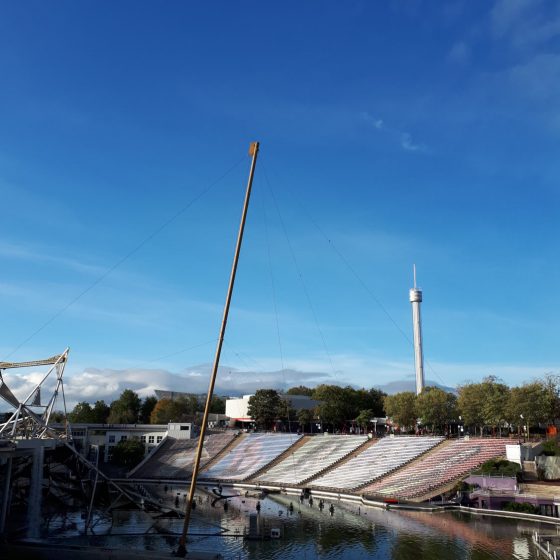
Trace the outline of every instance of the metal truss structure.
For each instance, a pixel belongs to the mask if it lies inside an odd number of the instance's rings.
[[[64,439],[69,440],[71,436],[66,419],[66,406],[64,394],[63,374],[68,359],[69,347],[63,353],[43,360],[24,362],[0,362],[0,397],[15,409],[7,421],[0,424],[0,438],[9,439],[33,438],[37,439],[50,438]],[[14,394],[4,379],[4,371],[9,369],[34,367],[51,366],[41,380],[22,402]],[[63,430],[55,430],[48,425],[60,392],[62,396],[65,421]],[[53,374],[57,376],[54,390],[46,404],[41,405],[41,390],[46,382]]]
[[[84,533],[93,532],[93,528],[97,522],[93,520],[94,504],[99,478],[107,485],[111,499],[110,504],[101,510],[97,509],[97,520],[107,516],[112,509],[129,505],[142,510],[146,505],[156,511],[164,510],[158,501],[142,494],[135,489],[118,484],[99,469],[99,451],[97,447],[94,462],[88,460],[73,444],[70,423],[68,422],[63,377],[69,353],[69,347],[64,352],[46,359],[26,362],[0,362],[0,397],[14,409],[6,421],[0,424],[0,440],[10,440],[16,444],[25,443],[21,440],[56,440],[56,447],[61,446],[67,448],[80,464],[70,465],[67,460],[63,468],[73,471],[81,482],[82,490],[87,487],[84,506],[87,510]],[[4,371],[19,368],[41,367],[50,366],[47,372],[34,387],[24,400],[19,400],[6,382]],[[43,448],[38,455],[28,455],[25,460],[36,465],[37,476],[30,478],[37,480],[36,492],[31,492],[27,502],[30,511],[35,510],[41,512],[41,489],[43,478]],[[3,531],[7,514],[8,495],[10,491],[10,480],[12,476],[12,460],[10,458],[0,510],[0,535]],[[66,476],[62,481],[57,481],[55,476],[49,476],[50,484],[49,493],[63,496],[67,487]],[[56,376],[54,389],[45,405],[41,404],[41,392],[45,393],[45,385],[48,379]],[[59,394],[62,398],[63,422],[52,420]],[[38,530],[40,514],[38,518],[29,521],[34,530]],[[56,514],[63,517],[65,513]]]

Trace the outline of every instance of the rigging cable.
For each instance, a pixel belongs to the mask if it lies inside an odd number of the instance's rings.
[[[135,368],[137,369],[141,369],[145,366],[152,363],[161,361],[174,356],[181,354],[190,350],[196,349],[216,342],[216,339],[212,339],[205,342],[194,345],[187,348],[182,349],[157,358],[142,362],[143,363]]]
[[[265,166],[263,164],[263,173],[276,210],[278,214],[281,226],[284,234],[286,238],[288,247],[304,292],[323,345],[324,349],[329,361],[334,376],[337,377],[337,375],[332,358],[327,346],[325,338],[322,331],[313,305],[300,267],[291,242],[278,204],[272,188],[269,181]]]
[[[281,367],[281,371],[284,372],[285,367],[280,327],[275,285],[271,254],[269,233],[267,215],[263,197],[262,202],[263,219],[267,252],[268,264],[271,287],[271,291],[275,321]]]
[[[234,349],[230,343],[224,337],[224,343],[229,349],[248,369],[249,372],[255,365],[264,371],[267,369],[266,367],[253,357],[245,353],[238,350]],[[249,364],[253,361],[253,365]]]
[[[274,270],[273,270],[268,227],[268,223],[264,197],[262,199],[262,206],[265,237],[271,285],[271,289],[277,334],[281,366],[281,372],[284,388],[287,385],[286,380],[284,358],[280,330],[278,310],[274,277]],[[285,399],[286,408],[286,412],[288,423],[288,429],[290,436],[291,446],[294,442],[292,435],[292,430],[290,412],[290,399]],[[291,453],[292,467],[295,481],[297,478],[297,474],[296,461],[294,456],[294,452]]]
[[[210,191],[245,160],[244,156],[225,172],[196,195],[186,204],[177,211],[169,218],[163,222],[126,254],[116,262],[77,295],[55,313],[29,336],[20,343],[8,354],[3,359],[5,360],[11,356],[29,342],[84,296],[92,290],[113,272],[141,249],[145,245],[184,213],[199,200]]]
[[[379,307],[405,339],[410,346],[414,347],[413,342],[392,316],[377,296],[365,282],[346,258],[335,245],[331,238],[327,235],[303,204],[296,198],[292,196],[309,220],[324,238],[332,249],[366,292]],[[435,370],[429,360],[424,357],[426,363],[433,374],[445,385],[445,381],[441,377]]]

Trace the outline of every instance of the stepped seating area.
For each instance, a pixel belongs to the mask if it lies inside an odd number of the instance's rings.
[[[168,437],[164,440],[159,448],[142,464],[129,474],[134,478],[154,478],[181,479],[191,475],[198,439],[177,439]],[[201,465],[206,464],[231,442],[235,438],[235,433],[219,433],[206,435],[201,458]]]
[[[367,436],[327,435],[313,437],[283,460],[255,479],[255,481],[282,484],[288,484],[295,485],[315,475],[352,452],[358,447],[368,441]]]
[[[469,440],[457,440],[451,441],[410,465],[368,486],[362,490],[364,494],[374,494],[399,498],[410,499],[424,496],[430,492],[456,480],[465,475],[486,461],[504,455],[506,440],[476,439]]]
[[[397,436],[383,438],[373,445],[343,464],[312,481],[309,486],[325,488],[337,488],[349,490],[362,486],[404,465],[441,442],[444,438],[438,437]]]
[[[293,434],[250,433],[228,453],[207,469],[202,471],[200,475],[200,479],[243,480],[251,476],[271,462],[299,440],[301,436]]]

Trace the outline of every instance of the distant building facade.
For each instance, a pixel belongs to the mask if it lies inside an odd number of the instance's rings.
[[[75,423],[70,426],[72,438],[76,446],[85,456],[89,456],[94,447],[98,447],[100,460],[106,462],[111,462],[114,448],[120,441],[137,440],[144,443],[146,456],[162,442],[165,437],[169,436],[179,439],[190,439],[193,435],[193,427],[191,423],[147,424],[95,424]],[[62,425],[54,426],[63,429]]]
[[[206,393],[200,394],[191,393],[156,389],[155,391],[156,398],[159,400],[163,399],[176,400],[183,398],[188,398],[195,397],[199,403],[204,404],[206,401],[207,395]]]

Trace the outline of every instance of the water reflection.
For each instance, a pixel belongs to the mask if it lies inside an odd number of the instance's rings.
[[[511,559],[530,560],[538,558],[530,540],[530,533],[537,525],[495,518],[481,518],[453,512],[435,513],[387,511],[334,502],[334,513],[329,512],[330,501],[325,501],[322,511],[316,499],[312,507],[305,500],[302,504],[294,496],[274,495],[261,500],[260,522],[265,534],[269,535],[272,528],[279,528],[282,538],[277,540],[253,541],[242,538],[249,528],[249,515],[257,513],[257,498],[241,496],[229,499],[229,508],[225,511],[222,503],[212,504],[212,500],[202,492],[197,498],[197,506],[193,514],[189,539],[191,549],[215,550],[230,559],[268,560],[317,559],[379,559],[406,560],[415,559],[438,560],[442,559],[489,560]],[[155,519],[143,512],[120,512],[109,533],[87,538],[91,545],[154,550],[167,554],[175,547],[182,525],[182,519],[162,518]],[[84,537],[73,538],[71,543],[84,542]],[[65,542],[76,532],[65,534]]]

